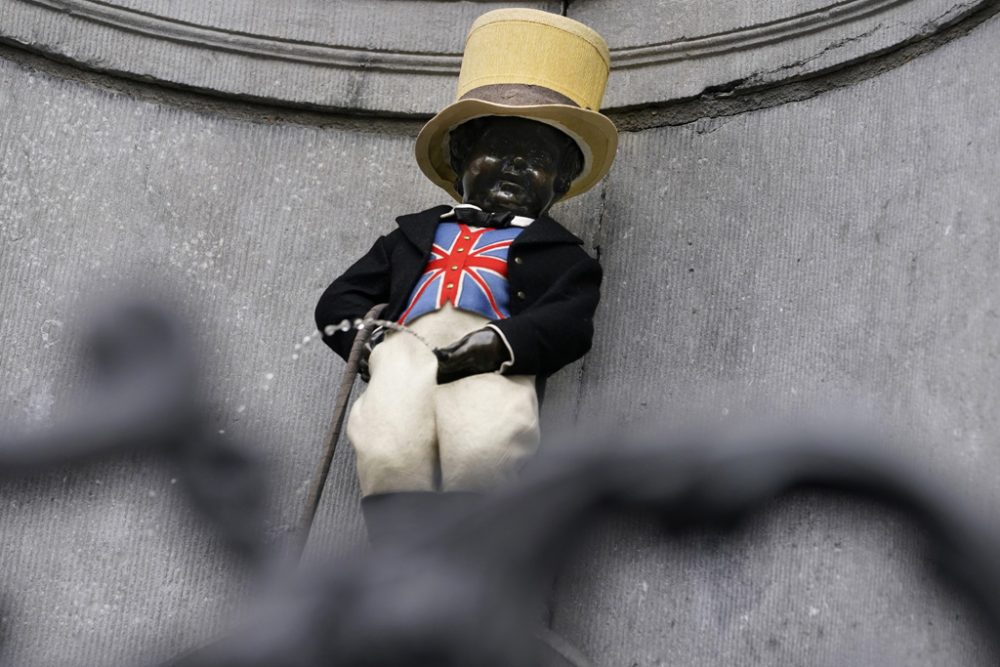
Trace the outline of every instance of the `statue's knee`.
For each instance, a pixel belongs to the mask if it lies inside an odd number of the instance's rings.
[[[380,493],[400,491],[420,491],[433,489],[435,476],[433,462],[428,456],[403,456],[387,448],[357,449],[357,468],[363,494]]]
[[[442,452],[441,469],[443,490],[465,490],[472,491],[485,490],[513,477],[521,463],[509,448],[496,443],[492,443],[488,446],[457,447],[446,453]]]

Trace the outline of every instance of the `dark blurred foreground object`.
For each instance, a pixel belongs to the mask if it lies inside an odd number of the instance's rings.
[[[290,667],[396,667],[419,665],[443,667],[521,667],[583,664],[581,658],[553,650],[551,642],[539,642],[531,611],[543,582],[564,560],[586,523],[610,508],[641,509],[656,513],[670,530],[702,526],[731,527],[779,496],[795,490],[815,489],[864,498],[907,515],[925,530],[933,559],[941,571],[984,611],[995,641],[1000,635],[1000,547],[991,524],[898,460],[877,455],[874,443],[805,436],[724,445],[697,439],[671,443],[659,441],[597,448],[541,458],[516,486],[440,516],[433,529],[423,520],[416,531],[403,512],[392,541],[380,541],[369,557],[305,576],[301,589],[270,605],[242,632],[173,664],[177,667],[261,667],[280,664]]]
[[[561,565],[588,522],[612,508],[654,511],[669,529],[732,526],[783,493],[813,488],[864,498],[906,514],[924,529],[936,565],[983,611],[993,642],[1000,638],[1000,541],[991,522],[900,460],[876,454],[876,443],[836,436],[752,437],[743,434],[739,439],[695,438],[606,443],[561,450],[538,458],[518,483],[500,492],[433,508],[434,521],[413,521],[412,512],[431,512],[418,506],[382,512],[379,523],[385,534],[366,559],[336,563],[319,571],[304,572],[278,595],[262,601],[239,631],[169,663],[175,667],[384,667],[432,665],[439,667],[548,667],[585,664],[585,659],[540,627],[535,619],[542,586]],[[132,300],[104,311],[86,338],[95,373],[87,404],[75,419],[41,434],[0,436],[0,473],[10,475],[122,452],[151,451],[175,465],[191,498],[237,553],[263,561],[264,475],[256,458],[213,432],[197,397],[193,348],[174,319],[150,304]]]
[[[46,430],[23,434],[0,432],[0,476],[21,475],[49,467],[135,452],[159,453],[177,468],[177,476],[198,511],[205,516],[235,552],[256,561],[264,556],[263,529],[265,481],[262,469],[247,447],[239,447],[212,430],[198,397],[196,382],[197,362],[194,347],[179,320],[148,300],[130,298],[99,308],[90,318],[91,325],[81,338],[91,372],[85,397],[71,418]]]

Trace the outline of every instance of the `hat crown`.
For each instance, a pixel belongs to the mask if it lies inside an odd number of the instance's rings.
[[[610,57],[607,44],[599,34],[584,24],[562,16],[538,10],[522,9],[500,9],[485,13],[475,21],[468,35],[458,84],[457,99],[476,97],[476,89],[488,88],[494,90],[499,86],[533,86],[553,91],[581,108],[596,111],[601,107],[610,68]]]

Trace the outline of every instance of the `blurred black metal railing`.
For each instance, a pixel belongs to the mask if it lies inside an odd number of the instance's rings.
[[[740,438],[685,437],[593,443],[540,456],[517,483],[372,550],[362,559],[340,561],[321,569],[303,569],[279,597],[263,600],[249,621],[229,635],[171,661],[175,667],[359,667],[415,665],[501,667],[582,664],[583,658],[555,640],[540,641],[536,610],[540,591],[567,557],[584,526],[611,507],[652,512],[671,530],[699,526],[730,526],[765,508],[772,499],[800,489],[818,489],[863,498],[905,514],[925,530],[930,557],[940,572],[983,611],[993,641],[1000,636],[1000,541],[991,522],[950,491],[863,439],[803,433],[778,437],[743,434]],[[42,433],[9,434],[0,438],[0,475],[13,476],[47,466],[141,450],[156,452],[178,469],[188,496],[235,553],[265,569],[272,552],[264,537],[266,475],[250,450],[218,435],[195,397],[196,367],[191,343],[173,317],[149,304],[135,301],[117,305],[98,317],[86,340],[94,371],[93,390],[78,419]]]

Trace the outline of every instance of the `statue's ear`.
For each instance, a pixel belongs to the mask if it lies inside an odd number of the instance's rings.
[[[554,189],[560,198],[570,190],[574,179],[578,176],[582,168],[582,156],[575,143],[570,139],[564,148],[560,157],[558,174],[554,182]]]
[[[572,184],[572,179],[566,173],[560,173],[554,181],[553,186],[554,191],[559,198],[565,195],[569,190]]]

